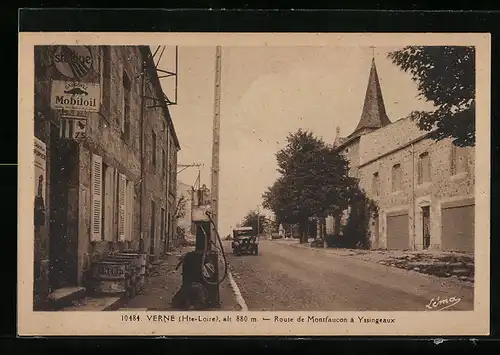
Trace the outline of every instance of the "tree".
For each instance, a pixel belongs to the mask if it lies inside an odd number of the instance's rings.
[[[184,217],[186,213],[186,199],[183,195],[177,202],[175,210],[173,216],[175,220],[176,220],[180,219]]]
[[[369,228],[369,224],[372,218],[377,218],[378,208],[374,201],[368,197],[363,189],[357,189],[351,197],[349,205],[350,205],[350,212],[346,224],[343,229],[343,247],[368,249],[370,247]]]
[[[265,216],[254,211],[249,211],[242,221],[241,226],[246,227],[252,227],[254,231],[260,230],[259,231],[259,235],[264,234],[268,226],[269,222],[269,221]]]
[[[475,48],[462,46],[408,46],[402,49],[389,53],[389,58],[404,71],[410,73],[413,79],[418,85],[419,96],[433,102],[435,111],[413,111],[410,116],[415,120],[421,130],[432,131],[429,137],[437,141],[447,138],[452,138],[455,145],[463,147],[475,145]]]
[[[287,136],[287,146],[276,154],[278,166],[277,170],[281,175],[275,182],[263,195],[263,206],[273,211],[278,221],[293,224],[298,223],[302,242],[307,242],[307,228],[310,217],[323,217],[329,214],[337,215],[347,208],[350,195],[357,187],[357,180],[348,176],[349,166],[348,161],[336,150],[331,146],[325,144],[323,140],[313,136],[311,132],[300,130]]]

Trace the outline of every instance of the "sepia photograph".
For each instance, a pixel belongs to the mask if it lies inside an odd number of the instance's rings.
[[[405,312],[406,317],[468,317],[472,330],[476,312],[481,311],[480,334],[489,314],[489,106],[489,36],[442,36],[427,45],[433,35],[399,36],[392,41],[382,34],[357,40],[303,41],[260,41],[219,40],[224,36],[183,44],[179,37],[162,41],[162,36],[138,36],[132,44],[105,39],[106,35],[61,39],[40,35],[26,38],[31,63],[25,63],[33,86],[21,85],[27,114],[19,134],[34,139],[34,155],[26,154],[26,181],[33,180],[23,196],[32,198],[19,211],[26,235],[20,235],[19,261],[22,266],[23,312],[56,320],[68,320],[100,314],[118,314],[108,321],[140,329],[141,324],[181,323],[184,327],[239,327],[244,335],[260,327],[322,327],[320,334],[346,332],[347,327],[375,324],[386,334],[395,334],[402,321],[391,312]],[[30,218],[27,214],[30,202],[34,206],[33,231],[29,234]],[[165,325],[152,334],[172,334]],[[418,328],[432,327],[420,318]],[[296,328],[278,331],[290,335]]]

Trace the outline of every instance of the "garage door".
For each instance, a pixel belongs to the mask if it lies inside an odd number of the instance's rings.
[[[406,213],[404,214],[387,216],[387,249],[397,249],[404,250],[409,249],[409,230],[408,214]]]
[[[442,209],[442,249],[448,251],[457,251],[470,252],[474,251],[474,205],[470,205],[468,206],[464,206]]]

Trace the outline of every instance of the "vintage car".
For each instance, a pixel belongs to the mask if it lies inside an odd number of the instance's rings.
[[[258,245],[257,236],[252,227],[241,227],[233,230],[233,240],[231,244],[233,250],[233,254],[237,255],[249,254],[254,255],[258,255]]]

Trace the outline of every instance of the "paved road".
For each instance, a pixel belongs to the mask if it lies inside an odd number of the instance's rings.
[[[225,249],[232,273],[249,310],[272,311],[425,311],[431,299],[462,298],[458,303],[446,310],[473,310],[473,289],[452,281],[352,258],[324,253],[320,250],[310,250],[282,244],[276,241],[260,240],[259,256],[233,256],[228,243]]]

